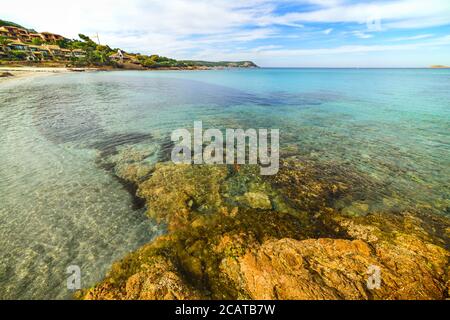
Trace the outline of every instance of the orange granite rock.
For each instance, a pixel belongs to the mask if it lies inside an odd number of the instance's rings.
[[[129,177],[142,177],[137,186],[139,196],[146,200],[149,217],[168,225],[167,233],[116,263],[104,280],[93,288],[79,293],[84,299],[446,299],[449,293],[448,242],[449,218],[413,212],[366,212],[362,215],[345,215],[333,206],[335,202],[350,199],[350,203],[362,193],[361,186],[370,183],[366,179],[335,168],[320,167],[308,162],[284,162],[277,177],[260,178],[250,166],[241,166],[238,171],[226,166],[199,166],[158,164],[149,176],[135,174],[137,167],[131,167]],[[380,270],[380,288],[374,289],[368,287],[369,271],[374,267]]]
[[[300,240],[286,239],[265,242],[256,252],[249,252],[238,260],[227,259],[222,262],[222,269],[236,285],[252,299],[382,299],[443,299],[446,295],[445,281],[448,258],[448,253],[442,248],[410,239],[401,238],[405,245],[391,245],[383,243],[373,248],[367,243],[361,240],[321,239]],[[367,286],[369,266],[380,267],[381,285],[379,289],[369,290]]]

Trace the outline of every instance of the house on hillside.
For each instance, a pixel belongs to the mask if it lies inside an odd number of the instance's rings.
[[[40,34],[46,43],[47,42],[54,42],[59,40],[63,40],[64,38],[64,37],[60,35],[47,32],[41,32]]]
[[[71,51],[67,49],[63,49],[56,45],[44,45],[40,46],[29,44],[24,43],[20,41],[13,41],[7,45],[8,50],[11,51],[23,52],[26,56],[27,60],[35,61],[52,60],[54,59],[59,60],[69,60],[72,55]]]
[[[122,63],[129,63],[136,64],[140,65],[140,63],[136,56],[134,55],[128,54],[120,50],[118,50],[117,53],[113,54],[109,56],[111,60]]]
[[[57,45],[44,45],[40,47],[42,47],[46,49],[54,59],[61,60],[70,60],[70,58],[75,57],[84,57],[85,55],[85,51],[77,49],[73,50],[74,51],[67,49],[62,48]]]
[[[117,53],[110,55],[110,59],[114,60],[115,61],[123,63],[125,60],[129,60],[129,57],[125,57],[127,56],[120,50],[118,50]]]
[[[84,58],[86,56],[86,52],[84,50],[80,49],[75,49],[73,50],[72,51],[72,56],[76,58]]]
[[[38,39],[44,42],[53,42],[64,39],[64,37],[60,35],[52,33],[47,32],[37,33],[31,33],[24,29],[12,26],[2,26],[0,29],[0,36],[15,40],[19,40],[23,42],[30,42],[34,39]]]
[[[64,57],[65,60],[70,60],[70,59],[73,55],[72,56],[72,51],[68,49],[61,48],[61,52],[63,57]]]
[[[28,31],[24,29],[12,26],[4,26],[0,27],[0,36],[15,40],[19,40],[23,42],[27,42],[30,41],[30,37]]]
[[[43,47],[47,49],[51,54],[53,57],[58,58],[62,58],[64,55],[61,48],[57,45],[43,45]]]
[[[36,56],[31,48],[32,46],[28,44],[26,44],[20,41],[12,41],[5,47],[7,48],[6,55],[10,55],[12,54],[17,56],[21,58],[18,58],[22,60],[33,61],[40,60],[40,57]]]
[[[73,58],[82,58],[86,57],[86,52],[81,49],[77,49],[71,50],[62,48],[54,43],[56,41],[65,39],[63,36],[47,32],[39,33],[30,33],[25,29],[12,26],[2,26],[0,29],[0,35],[11,40],[9,44],[0,49],[0,56],[8,56],[15,55],[24,59],[33,61],[54,60],[60,60],[67,61]],[[39,45],[32,45],[32,39],[40,39],[45,44]]]
[[[51,54],[49,50],[42,46],[29,45],[28,47],[32,54],[35,56],[36,60],[41,60],[39,61],[48,60],[50,57],[51,59]]]
[[[38,33],[30,33],[25,29],[12,26],[2,26],[0,29],[0,35],[11,40],[11,42],[7,45],[2,47],[0,51],[0,56],[13,56],[20,57],[19,59],[34,61],[53,60],[59,60],[68,61],[72,58],[83,58],[86,56],[86,52],[81,49],[77,49],[71,50],[62,48],[55,44],[49,44],[59,40],[66,39],[62,36],[48,32]],[[41,45],[32,45],[32,39],[38,39],[45,43]]]
[[[33,39],[37,39],[43,41],[45,41],[45,39],[41,34],[37,33],[29,33],[30,41],[33,41]]]
[[[26,44],[20,41],[11,41],[7,46],[7,47],[9,50],[22,51],[29,51],[29,46]]]

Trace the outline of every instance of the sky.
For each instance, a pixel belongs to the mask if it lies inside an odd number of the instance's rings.
[[[178,59],[191,59],[217,61],[222,60],[251,60],[263,67],[426,67],[432,65],[450,65],[450,0],[289,0],[74,0],[69,1],[61,0],[0,0],[0,19],[12,21],[41,32],[49,31],[73,38],[82,33],[92,37],[98,33],[101,43],[122,48],[127,51],[145,54],[159,54]]]

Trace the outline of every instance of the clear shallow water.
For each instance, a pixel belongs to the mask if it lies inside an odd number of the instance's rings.
[[[145,216],[143,209],[136,209],[128,192],[110,173],[98,165],[98,159],[111,153],[117,148],[136,147],[154,150],[148,161],[161,161],[170,145],[168,138],[173,129],[183,127],[192,128],[194,121],[202,120],[205,127],[230,128],[280,128],[282,149],[322,162],[345,167],[369,177],[374,183],[357,200],[369,204],[369,211],[414,208],[431,210],[437,214],[449,214],[450,120],[450,70],[263,69],[190,72],[114,72],[59,75],[45,78],[5,82],[0,87],[0,298],[65,298],[71,296],[66,287],[66,266],[75,264],[81,266],[83,286],[89,286],[101,279],[113,262],[151,239],[158,231]],[[352,204],[343,202],[337,206],[343,208]]]

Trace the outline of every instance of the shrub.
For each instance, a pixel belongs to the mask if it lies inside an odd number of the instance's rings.
[[[13,50],[9,52],[9,55],[15,60],[25,60],[27,58],[27,54],[25,52],[17,50]]]
[[[38,46],[42,44],[43,43],[42,39],[37,38],[33,38],[32,40],[32,44]]]
[[[156,67],[157,63],[153,60],[150,58],[145,59],[142,63],[142,60],[141,62],[143,66],[148,68],[152,68]]]

